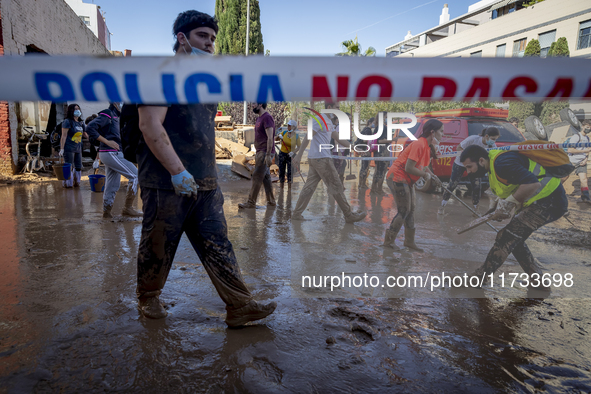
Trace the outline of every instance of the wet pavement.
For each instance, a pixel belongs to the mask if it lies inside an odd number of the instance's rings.
[[[391,193],[378,197],[356,191],[356,180],[346,181],[346,195],[354,208],[361,206],[369,212],[365,221],[349,225],[320,184],[302,222],[291,222],[289,206],[294,206],[303,183],[298,178],[291,191],[274,185],[278,208],[238,211],[237,204],[245,201],[251,183],[236,177],[224,162],[219,166],[229,232],[245,281],[258,300],[279,302],[275,313],[258,324],[239,329],[228,329],[224,323],[225,309],[188,240],[184,236],[162,297],[170,316],[157,321],[140,318],[135,297],[136,270],[135,261],[140,235],[141,221],[116,217],[110,222],[101,218],[102,194],[91,192],[87,181],[80,189],[63,190],[58,182],[0,185],[0,392],[254,392],[591,392],[590,228],[591,207],[570,203],[572,224],[562,219],[534,234],[527,244],[549,273],[573,273],[575,286],[556,288],[545,298],[535,298],[519,285],[484,289],[477,297],[448,290],[403,289],[401,294],[379,287],[325,289],[300,287],[301,276],[320,272],[327,275],[368,273],[378,276],[472,271],[482,263],[496,233],[484,226],[461,236],[454,229],[473,219],[457,202],[449,202],[446,216],[436,217],[441,195],[417,193],[417,242],[425,253],[397,252],[380,247],[385,230],[396,211]],[[523,271],[512,258],[500,269],[507,273]],[[119,213],[123,205],[124,188],[120,189],[113,212]],[[402,247],[403,233],[396,242]]]

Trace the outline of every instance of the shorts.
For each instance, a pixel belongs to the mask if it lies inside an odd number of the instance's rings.
[[[583,173],[587,173],[587,164],[583,165],[577,165],[574,172],[576,176],[577,175]]]

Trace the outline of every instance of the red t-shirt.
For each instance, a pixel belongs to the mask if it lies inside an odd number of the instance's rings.
[[[390,168],[387,175],[387,178],[395,182],[406,183],[410,185],[414,184],[420,177],[408,174],[405,170],[406,163],[409,159],[417,162],[415,167],[421,170],[425,167],[429,165],[431,158],[431,151],[427,141],[424,137],[412,142],[408,147],[404,149],[400,155]]]

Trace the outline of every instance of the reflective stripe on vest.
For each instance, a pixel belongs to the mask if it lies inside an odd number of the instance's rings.
[[[560,180],[561,179],[549,176],[545,176],[546,172],[542,166],[536,162],[528,158],[529,162],[529,171],[533,173],[538,179],[541,185],[533,196],[526,201],[523,205],[525,207],[530,205],[534,202],[548,196],[557,189],[560,184]],[[520,185],[506,185],[500,181],[496,174],[494,167],[494,161],[499,155],[507,151],[493,150],[489,151],[490,169],[491,176],[489,178],[490,187],[494,194],[503,199],[508,197],[513,194]]]

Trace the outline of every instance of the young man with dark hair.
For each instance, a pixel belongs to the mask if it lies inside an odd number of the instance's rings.
[[[247,203],[239,203],[239,208],[245,209],[256,208],[256,203],[261,186],[264,186],[268,207],[275,207],[276,203],[273,193],[269,167],[271,166],[274,149],[275,122],[273,118],[266,109],[267,103],[257,103],[253,108],[253,112],[258,115],[255,125],[255,146],[256,150],[255,163],[255,168],[252,174],[252,184]]]
[[[494,244],[487,256],[484,264],[473,274],[480,277],[484,274],[488,275],[495,272],[505,261],[511,252],[523,269],[531,278],[529,282],[532,287],[538,287],[532,284],[532,274],[538,274],[540,282],[542,273],[525,242],[532,233],[541,227],[562,217],[567,212],[568,204],[565,192],[559,178],[548,176],[545,169],[536,162],[517,152],[494,150],[489,151],[477,145],[470,145],[461,153],[460,160],[470,176],[480,178],[488,172],[491,191],[499,197],[493,216],[494,220],[512,219],[498,234]],[[510,218],[514,209],[517,213]]]
[[[227,227],[223,210],[224,199],[217,181],[215,154],[215,141],[214,120],[217,109],[217,104],[198,104],[180,105],[175,104],[167,106],[139,106],[139,124],[142,134],[138,150],[139,178],[144,211],[141,239],[138,254],[138,282],[137,286],[138,306],[144,316],[151,318],[163,318],[168,314],[158,300],[172,265],[175,253],[183,233],[187,235],[218,293],[226,304],[228,326],[233,327],[266,317],[276,309],[275,301],[265,305],[255,302],[242,277],[232,246],[227,235]],[[213,54],[216,35],[218,29],[216,21],[209,15],[196,11],[186,11],[177,17],[173,29],[176,40],[174,49],[177,56]]]

